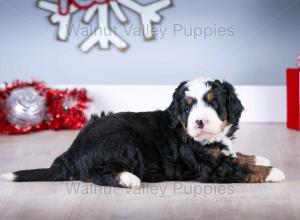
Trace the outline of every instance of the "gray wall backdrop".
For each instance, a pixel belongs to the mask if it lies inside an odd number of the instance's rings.
[[[86,27],[79,22],[83,12],[78,13],[74,19],[74,27],[80,32],[72,31],[70,42],[64,43],[56,41],[56,27],[50,24],[47,19],[49,13],[36,8],[36,0],[0,0],[0,82],[9,82],[15,79],[36,79],[43,80],[50,84],[175,84],[179,81],[199,76],[226,79],[236,84],[251,85],[285,85],[285,68],[295,66],[296,55],[300,53],[300,0],[174,0],[174,7],[161,12],[165,19],[158,28],[167,29],[165,36],[158,32],[157,39],[152,42],[144,42],[142,37],[134,33],[130,33],[128,37],[125,30],[112,16],[112,25],[117,27],[117,31],[131,46],[127,52],[123,53],[114,48],[109,51],[101,51],[94,49],[88,54],[81,53],[77,46],[85,37]],[[126,27],[139,27],[139,21],[137,16],[129,10],[125,10],[130,20]],[[209,36],[190,34],[191,30],[199,34],[203,30],[215,32]],[[152,1],[138,0],[143,4]]]

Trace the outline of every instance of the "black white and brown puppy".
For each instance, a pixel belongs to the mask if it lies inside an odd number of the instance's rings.
[[[32,181],[58,181],[79,180],[87,182],[92,182],[99,185],[129,187],[139,187],[141,182],[180,181],[195,181],[217,183],[244,183],[277,182],[285,180],[285,176],[281,170],[271,167],[269,160],[263,157],[243,155],[232,150],[231,141],[238,126],[243,107],[235,92],[233,86],[229,83],[216,80],[206,80],[196,79],[191,81],[182,82],[175,91],[171,105],[165,111],[143,112],[139,113],[125,112],[98,117],[94,115],[89,122],[80,132],[68,150],[60,156],[56,158],[50,168],[27,170],[23,170],[2,175],[8,180],[19,182]]]

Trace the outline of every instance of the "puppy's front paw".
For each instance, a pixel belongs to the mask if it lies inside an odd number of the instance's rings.
[[[261,156],[255,156],[255,165],[264,166],[271,166],[271,163],[269,159],[265,157]]]
[[[265,182],[283,182],[286,178],[284,172],[277,168],[272,168],[270,171],[269,175],[266,178]]]
[[[141,184],[141,180],[135,175],[129,172],[122,172],[118,174],[119,178],[119,184],[124,187],[129,188],[139,188]]]

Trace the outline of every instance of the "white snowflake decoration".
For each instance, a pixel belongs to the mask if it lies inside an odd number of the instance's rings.
[[[142,5],[132,0],[114,0],[107,3],[92,6],[86,10],[83,20],[87,24],[91,22],[94,16],[97,16],[97,27],[93,33],[81,43],[80,48],[81,51],[86,52],[90,51],[94,47],[99,45],[100,49],[109,49],[111,44],[114,45],[121,50],[126,50],[129,45],[118,35],[111,29],[109,21],[109,12],[112,11],[119,21],[124,25],[128,20],[126,16],[122,10],[121,6],[128,8],[137,13],[140,17],[145,39],[149,40],[153,39],[153,24],[161,23],[162,17],[158,12],[171,6],[173,0],[161,0],[146,5]],[[50,21],[53,24],[58,26],[57,36],[59,40],[68,41],[69,33],[72,17],[79,9],[73,4],[70,5],[70,12],[66,15],[60,15],[58,4],[44,0],[39,0],[38,7],[51,12]]]

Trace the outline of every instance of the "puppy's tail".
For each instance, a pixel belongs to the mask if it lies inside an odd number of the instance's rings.
[[[2,175],[3,178],[8,181],[17,182],[29,182],[42,181],[40,182],[47,181],[62,181],[67,180],[66,175],[59,169],[55,167],[51,167],[49,168],[41,169],[23,170],[11,173],[7,173]]]

